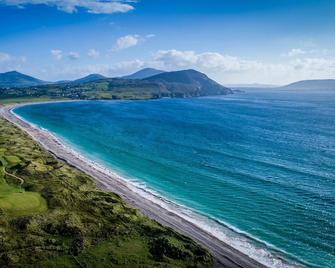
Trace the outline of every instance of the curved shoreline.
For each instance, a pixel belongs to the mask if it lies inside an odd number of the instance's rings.
[[[185,235],[190,237],[204,246],[212,253],[215,259],[216,267],[293,267],[292,264],[281,258],[274,258],[272,263],[262,264],[244,253],[236,249],[212,233],[208,231],[199,224],[192,222],[192,218],[185,214],[179,213],[173,209],[174,203],[169,204],[165,199],[144,190],[132,183],[126,180],[110,170],[83,156],[79,153],[63,144],[59,139],[46,130],[40,128],[24,120],[11,111],[20,106],[36,104],[41,103],[24,103],[26,104],[10,105],[4,107],[0,110],[0,114],[5,118],[26,132],[37,142],[59,159],[80,170],[93,177],[100,188],[117,193],[128,203],[139,210],[145,215],[153,219],[166,226],[168,226]]]

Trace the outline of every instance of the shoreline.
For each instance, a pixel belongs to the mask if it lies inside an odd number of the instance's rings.
[[[184,215],[173,210],[173,206],[177,207],[178,205],[150,192],[138,187],[133,183],[123,178],[109,169],[87,158],[62,142],[50,132],[28,122],[19,116],[12,112],[13,109],[21,106],[36,104],[41,104],[39,101],[34,103],[24,103],[4,106],[0,108],[0,115],[27,133],[38,143],[45,149],[52,153],[55,157],[80,170],[93,177],[99,188],[119,194],[128,204],[138,209],[145,215],[155,220],[163,225],[170,227],[178,232],[191,238],[209,250],[214,257],[216,267],[294,267],[292,264],[279,257],[274,258],[272,263],[263,264],[223,241],[208,231],[201,227],[201,224],[196,224],[189,219]],[[152,197],[158,199],[153,201]],[[41,102],[45,104],[51,102]]]

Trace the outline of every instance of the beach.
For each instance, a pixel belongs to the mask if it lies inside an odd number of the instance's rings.
[[[128,204],[138,209],[145,215],[155,220],[165,226],[170,227],[183,234],[190,237],[208,249],[214,256],[216,267],[267,267],[244,253],[234,248],[200,226],[190,220],[175,209],[174,204],[170,203],[159,196],[154,196],[150,193],[125,180],[117,174],[93,161],[86,158],[62,142],[56,137],[49,132],[25,121],[21,118],[13,113],[12,110],[20,105],[28,105],[26,104],[19,104],[17,105],[10,105],[1,107],[0,113],[5,118],[29,134],[33,139],[59,159],[80,170],[93,177],[97,184],[101,189],[119,194]],[[285,260],[278,260],[285,263]],[[290,266],[288,263],[286,267]]]

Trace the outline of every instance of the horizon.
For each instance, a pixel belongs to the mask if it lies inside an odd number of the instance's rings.
[[[0,0],[0,11],[3,18],[0,29],[0,73],[14,70],[47,81],[71,80],[91,74],[96,73],[109,77],[117,77],[133,73],[143,68],[153,68],[168,71],[191,69],[196,69],[222,84],[266,84],[283,85],[302,80],[335,79],[335,51],[332,44],[335,40],[335,19],[332,15],[335,10],[335,2],[327,0],[321,1],[284,0],[280,2],[259,0],[246,3],[242,0],[234,1],[200,1],[191,4],[187,1],[171,1],[164,5],[164,1],[154,2],[148,0],[136,1],[102,1],[98,0],[67,2],[69,1]],[[313,20],[305,21],[312,16]]]
[[[258,87],[256,86],[265,87],[263,88],[267,87],[271,88],[274,87],[280,87],[300,82],[309,81],[318,81],[335,80],[335,79],[331,78],[327,79],[307,79],[296,81],[286,84],[264,84],[255,82],[253,83],[233,83],[229,84],[225,83],[220,83],[224,86],[229,87]],[[100,75],[104,76],[105,79],[115,79],[120,78],[121,80],[124,76],[111,77],[105,76],[99,73],[89,73],[89,74],[71,79],[66,80],[48,81],[42,80],[43,82],[52,83],[54,83],[66,81],[73,81],[81,79],[88,77],[92,75]],[[125,74],[125,76],[132,75],[146,69],[152,69],[164,72],[172,72],[185,71],[190,70],[199,71],[195,69],[185,69],[168,71],[155,69],[156,68],[146,67],[134,71],[134,72],[127,74]],[[41,79],[38,78],[40,77],[35,77],[29,74],[19,72],[19,71],[15,70],[12,70],[1,73],[0,74],[0,75],[13,72],[25,75],[30,76],[33,78],[41,80]],[[207,75],[206,73],[203,74]]]

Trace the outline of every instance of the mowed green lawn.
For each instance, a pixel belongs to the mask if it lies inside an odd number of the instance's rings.
[[[15,181],[15,184],[8,183],[6,179],[10,175],[6,175],[6,168],[16,165],[20,163],[20,159],[16,156],[4,156],[5,151],[0,149],[0,209],[4,210],[5,213],[12,216],[18,216],[29,215],[42,212],[47,210],[47,206],[46,202],[39,193],[33,192],[27,192],[19,185],[19,181]],[[16,178],[10,178],[14,180]]]

